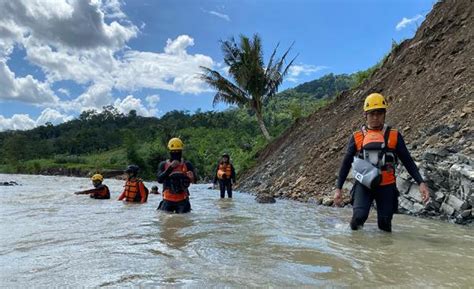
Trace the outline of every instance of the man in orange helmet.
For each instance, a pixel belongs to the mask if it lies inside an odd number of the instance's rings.
[[[357,230],[364,224],[368,217],[374,198],[377,206],[377,217],[379,229],[390,233],[392,229],[391,223],[393,215],[398,207],[398,191],[396,187],[395,168],[399,158],[408,172],[418,184],[422,199],[426,203],[429,199],[429,191],[419,172],[417,167],[409,153],[402,136],[397,130],[391,128],[385,124],[385,118],[387,106],[385,98],[380,93],[372,93],[366,97],[364,104],[364,113],[366,120],[366,125],[354,133],[350,138],[346,153],[340,169],[334,200],[336,205],[340,205],[342,201],[342,187],[352,165],[354,177],[356,181],[352,189],[353,214],[350,224],[352,230]]]

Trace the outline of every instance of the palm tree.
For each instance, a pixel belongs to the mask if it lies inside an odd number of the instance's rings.
[[[199,77],[217,91],[213,101],[213,105],[222,102],[229,104],[235,104],[249,108],[255,113],[260,128],[267,141],[272,140],[263,120],[263,104],[276,93],[285,76],[296,57],[292,59],[285,68],[285,60],[292,46],[278,59],[275,58],[278,46],[275,47],[267,65],[264,67],[263,54],[261,40],[258,34],[254,34],[252,39],[240,34],[240,44],[237,44],[233,38],[226,41],[221,41],[221,46],[224,56],[224,61],[228,68],[229,80],[216,71],[206,67],[200,67],[204,71]]]

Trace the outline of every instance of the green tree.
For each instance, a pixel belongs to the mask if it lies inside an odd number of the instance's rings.
[[[275,58],[278,46],[275,47],[267,65],[264,65],[263,53],[261,39],[258,34],[254,34],[252,39],[242,35],[240,37],[240,43],[236,43],[234,37],[227,41],[222,41],[221,46],[224,56],[224,61],[229,68],[230,79],[226,78],[216,71],[206,67],[201,67],[203,71],[200,78],[217,90],[216,94],[213,101],[214,104],[221,102],[247,107],[254,112],[261,130],[267,140],[272,140],[264,122],[263,115],[263,111],[264,103],[275,94],[296,57],[291,60],[285,67],[285,61],[291,48],[291,45],[280,58]]]

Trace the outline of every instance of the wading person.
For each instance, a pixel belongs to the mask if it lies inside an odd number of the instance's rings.
[[[141,179],[138,176],[139,167],[135,165],[130,165],[126,168],[125,173],[127,174],[127,178],[126,182],[124,186],[124,190],[118,199],[119,201],[124,200],[127,202],[142,203],[146,203],[148,196],[148,190]]]
[[[74,193],[78,195],[83,194],[89,194],[90,198],[99,199],[110,199],[110,193],[109,189],[106,185],[102,184],[104,177],[100,174],[94,174],[91,178],[92,183],[94,187],[93,189],[77,192]]]
[[[225,198],[225,193],[227,189],[227,194],[228,198],[232,198],[232,184],[236,182],[236,177],[235,170],[233,166],[230,161],[230,157],[228,153],[223,153],[222,157],[217,166],[216,171],[214,178],[214,185],[219,181],[220,195],[221,198]]]
[[[193,165],[189,161],[185,161],[182,155],[184,144],[179,138],[172,138],[168,143],[168,147],[170,154],[170,159],[164,161],[159,164],[157,180],[159,184],[163,184],[162,192],[163,198],[157,209],[169,212],[182,213],[186,213],[191,211],[191,206],[189,198],[189,191],[188,189],[191,183],[195,183],[197,178]]]
[[[336,205],[340,205],[342,200],[342,188],[352,164],[355,181],[352,191],[353,214],[350,223],[351,230],[357,230],[364,224],[368,217],[374,198],[376,203],[378,227],[383,231],[392,232],[392,218],[398,207],[398,191],[396,187],[395,171],[397,160],[401,160],[408,172],[418,184],[422,199],[426,203],[429,199],[429,191],[420,174],[406,146],[402,136],[397,130],[391,128],[385,124],[385,118],[387,106],[385,98],[380,93],[373,93],[366,97],[364,104],[364,113],[366,124],[358,131],[354,132],[350,138],[346,153],[339,172],[334,200]]]

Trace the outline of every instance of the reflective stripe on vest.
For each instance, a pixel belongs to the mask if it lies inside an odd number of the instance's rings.
[[[232,168],[230,164],[219,164],[218,169],[217,175],[219,179],[224,179],[223,176],[224,173],[226,176],[226,178],[231,178],[232,172]]]
[[[189,194],[188,191],[178,192],[180,193],[175,193],[171,192],[171,189],[164,186],[163,191],[163,199],[168,201],[177,202],[182,201],[188,198]],[[176,172],[181,172],[186,174],[189,171],[186,165],[183,160],[182,162],[173,169],[171,173]],[[165,171],[168,169],[172,162],[168,161],[167,161],[165,165],[164,170]]]
[[[391,166],[387,166],[386,168],[381,170],[381,180],[380,185],[386,185],[395,184],[396,180],[394,168]],[[387,146],[388,151],[395,151],[398,139],[398,131],[395,129],[391,129],[389,133],[388,139]],[[362,151],[364,139],[364,134],[361,130],[354,132],[353,136],[357,152],[358,153]],[[366,132],[375,133],[379,133],[383,137],[383,131],[375,130],[369,130]]]

